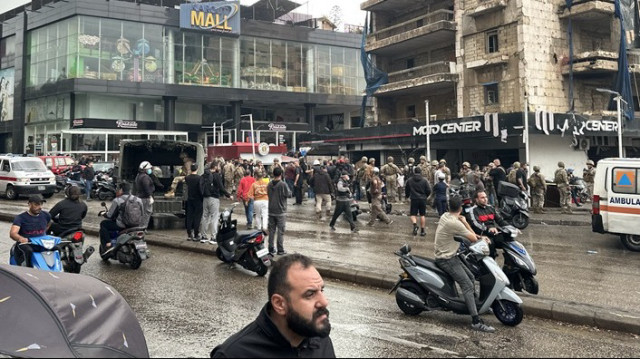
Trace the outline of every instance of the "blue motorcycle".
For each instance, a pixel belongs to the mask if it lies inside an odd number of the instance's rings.
[[[60,253],[62,245],[66,245],[68,241],[64,241],[58,237],[47,235],[46,236],[42,236],[30,238],[28,243],[19,243],[17,247],[28,246],[31,248],[31,267],[47,271],[56,272],[63,272],[63,267]],[[10,261],[10,265],[18,265],[15,256],[15,250],[20,250],[15,246],[11,248]],[[25,260],[22,265],[25,266],[27,261]]]

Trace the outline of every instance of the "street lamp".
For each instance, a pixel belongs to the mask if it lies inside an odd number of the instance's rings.
[[[615,96],[617,107],[618,132],[618,142],[619,158],[623,158],[622,131],[622,117],[621,102],[628,103],[622,99],[622,95],[615,91],[607,89],[601,88],[596,88],[596,91],[603,93],[607,93]]]

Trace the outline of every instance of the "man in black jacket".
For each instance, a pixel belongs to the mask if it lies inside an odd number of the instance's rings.
[[[313,176],[310,180],[310,186],[312,186],[315,194],[317,219],[322,220],[322,205],[325,205],[327,216],[331,216],[331,195],[333,192],[334,185],[324,165],[315,170]]]
[[[410,216],[413,227],[413,235],[416,236],[418,232],[417,216],[420,216],[420,220],[421,236],[426,236],[425,228],[426,224],[426,213],[427,199],[431,193],[431,189],[427,180],[421,176],[421,167],[413,167],[414,175],[405,183],[405,197],[410,199]]]
[[[142,222],[142,227],[147,228],[153,211],[153,194],[155,191],[155,186],[151,177],[152,171],[152,165],[147,161],[143,161],[139,166],[139,173],[135,180],[137,197],[141,199],[143,203],[144,215]]]
[[[484,191],[477,191],[475,199],[476,205],[472,208],[470,225],[476,234],[489,237],[491,240],[490,248],[492,257],[496,258],[496,245],[499,249],[504,242],[499,227],[509,225],[497,212],[494,207],[488,204],[488,197]]]
[[[200,188],[203,198],[203,211],[201,227],[201,237],[200,242],[203,243],[215,244],[218,228],[218,222],[220,202],[220,197],[222,193],[228,198],[232,197],[226,190],[223,184],[222,177],[220,173],[220,165],[218,161],[214,160],[210,165],[209,172],[205,172],[201,178],[200,183]],[[210,236],[207,236],[208,231]]]
[[[79,187],[75,186],[71,186],[68,191],[67,198],[59,202],[53,207],[49,213],[53,222],[49,228],[49,232],[56,236],[70,230],[82,228],[82,222],[87,213],[87,205],[80,200],[81,191]]]
[[[186,176],[184,181],[186,185],[187,192],[187,196],[185,212],[185,225],[187,232],[188,240],[195,241],[199,237],[203,208],[203,198],[200,186],[200,182],[201,176],[197,174],[198,168],[198,164],[190,164],[190,174]]]
[[[267,185],[268,199],[268,242],[269,251],[272,255],[276,253],[275,244],[277,247],[277,254],[282,255],[286,254],[284,247],[284,237],[286,225],[287,200],[291,195],[288,185],[282,181],[282,168],[275,168],[273,172],[275,178]],[[273,243],[277,236],[277,244]]]
[[[93,161],[89,161],[83,171],[82,177],[85,183],[86,199],[89,200],[91,199],[90,194],[91,196],[91,191],[93,186],[93,182],[95,175],[95,171],[93,167]]]
[[[328,307],[329,302],[324,293],[324,281],[312,263],[311,259],[300,254],[294,254],[280,258],[271,269],[268,282],[268,301],[261,311],[256,320],[229,338],[222,344],[215,347],[211,353],[211,358],[286,358],[303,357],[336,358],[332,342],[329,336],[331,329]]]

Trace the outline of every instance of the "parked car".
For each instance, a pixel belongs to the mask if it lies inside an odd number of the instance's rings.
[[[46,198],[52,197],[56,189],[56,184],[55,175],[47,168],[42,160],[34,157],[28,157],[13,155],[0,155],[0,193],[4,194],[8,199],[12,200],[17,199],[20,195],[41,194]]]
[[[72,168],[75,161],[72,157],[68,156],[58,155],[53,155],[49,156],[37,156],[43,160],[47,168],[49,168],[53,174],[58,175],[67,170]]]

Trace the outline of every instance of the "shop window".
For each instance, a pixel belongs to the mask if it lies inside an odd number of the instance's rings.
[[[3,68],[14,67],[15,57],[15,36],[11,36],[0,40],[0,68],[5,69]]]
[[[416,109],[415,105],[410,105],[406,107],[405,116],[407,118],[415,118],[416,116]]]
[[[486,52],[489,53],[495,53],[499,51],[498,35],[498,31],[496,30],[492,30],[487,32],[486,33]]]
[[[498,84],[496,83],[492,83],[490,84],[486,84],[484,85],[484,89],[485,105],[491,105],[498,104],[499,102],[499,97]]]

